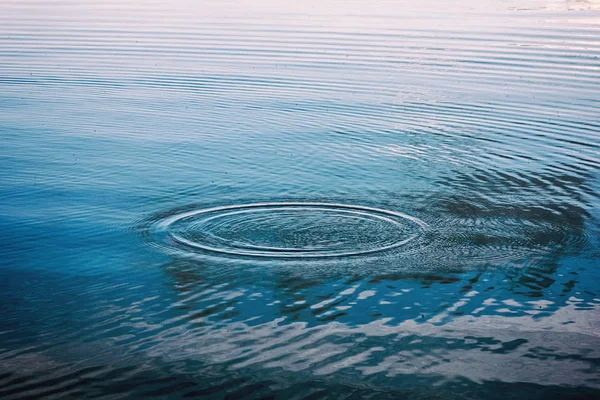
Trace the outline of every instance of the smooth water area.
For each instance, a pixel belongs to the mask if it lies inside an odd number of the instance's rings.
[[[600,398],[600,2],[595,0],[321,1],[14,1],[0,0],[0,398],[402,399],[537,399]]]

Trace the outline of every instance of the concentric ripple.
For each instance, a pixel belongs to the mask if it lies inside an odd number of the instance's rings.
[[[383,209],[354,205],[323,203],[257,203],[196,209],[171,215],[158,221],[152,229],[151,235],[157,242],[181,249],[231,256],[270,258],[315,258],[346,257],[370,254],[398,248],[407,244],[420,235],[427,225],[417,218],[403,213]]]

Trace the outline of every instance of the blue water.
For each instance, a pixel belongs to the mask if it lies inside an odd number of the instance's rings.
[[[79,398],[488,399],[600,398],[600,5],[598,1],[511,0],[406,2],[329,0],[293,2],[255,1],[10,1],[0,2],[0,398]]]

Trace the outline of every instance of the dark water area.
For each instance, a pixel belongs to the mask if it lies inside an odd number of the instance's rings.
[[[44,398],[413,399],[600,399],[600,1],[509,0],[408,2],[330,0],[293,2],[251,1],[0,1],[0,399]]]

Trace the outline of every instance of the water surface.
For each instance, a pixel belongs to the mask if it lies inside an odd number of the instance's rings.
[[[600,395],[600,1],[347,1],[329,0],[292,2],[250,1],[0,1],[0,379],[0,398],[380,398],[503,399],[592,398]]]

